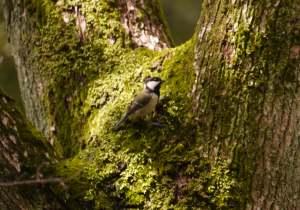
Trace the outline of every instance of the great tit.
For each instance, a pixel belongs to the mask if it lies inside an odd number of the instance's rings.
[[[151,113],[157,104],[159,100],[160,94],[160,88],[161,84],[166,81],[158,77],[151,77],[145,82],[144,87],[145,88],[138,93],[138,94],[131,103],[128,108],[125,116],[121,119],[119,121],[113,128],[112,131],[116,130],[119,125],[123,122],[130,117],[135,116],[145,116]],[[149,121],[153,124],[156,125],[160,125],[160,123],[156,123]]]

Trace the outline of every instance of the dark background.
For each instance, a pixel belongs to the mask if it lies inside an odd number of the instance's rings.
[[[176,46],[183,44],[193,36],[197,22],[200,16],[201,8],[203,0],[161,0],[161,2],[173,39]],[[15,69],[14,60],[11,54],[11,50],[10,45],[7,41],[6,30],[3,13],[3,4],[2,0],[1,0],[0,5],[0,84],[8,95],[12,96],[16,101],[16,105],[20,107],[25,114],[20,94],[19,85],[16,71]]]

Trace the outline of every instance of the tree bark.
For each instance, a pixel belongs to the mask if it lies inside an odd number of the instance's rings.
[[[65,201],[63,208],[123,209],[127,208],[146,209],[299,209],[298,183],[299,157],[298,151],[299,143],[299,102],[298,98],[299,82],[298,73],[300,69],[299,53],[300,47],[300,1],[220,0],[207,0],[203,2],[202,12],[194,38],[180,47],[170,48],[173,44],[158,1],[154,0],[109,0],[65,2],[40,2],[6,0],[4,4],[9,36],[12,43],[28,119],[47,137],[62,161],[59,165],[51,164],[44,170],[44,176],[68,178],[86,164],[86,158],[92,153],[94,158],[81,175],[68,183],[68,190],[54,184],[48,187],[61,201]],[[162,99],[156,109],[152,120],[164,120],[164,127],[153,127],[138,119],[128,120],[116,133],[110,130],[125,113],[126,108],[136,93],[143,88],[143,83],[148,76],[159,76],[167,80],[161,91]]]
[[[224,155],[228,158],[227,162],[233,162],[237,170],[239,183],[244,182],[247,190],[243,192],[245,201],[242,207],[246,209],[299,209],[298,187],[293,184],[299,181],[298,173],[299,161],[298,149],[299,145],[299,113],[299,59],[299,1],[279,1],[233,1],[229,2],[221,1],[208,1],[204,4],[210,10],[203,10],[199,23],[195,66],[197,70],[197,77],[195,86],[195,108],[198,118],[202,121],[203,135],[211,143],[207,155],[214,159]]]
[[[19,179],[29,179],[36,178],[36,170],[41,163],[44,162],[48,165],[56,161],[56,155],[52,147],[45,137],[24,118],[20,110],[13,105],[13,99],[7,96],[0,86],[0,161],[1,170],[0,175],[0,181],[6,183],[15,181]],[[25,186],[20,186],[9,188],[0,186],[0,209],[27,209],[25,208],[41,209],[49,205],[48,202],[55,201],[50,204],[56,207],[55,200],[49,198],[54,196],[49,190],[40,186],[30,185]]]

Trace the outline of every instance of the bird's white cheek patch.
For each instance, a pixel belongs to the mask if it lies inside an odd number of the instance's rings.
[[[157,81],[151,81],[147,83],[147,87],[152,90],[154,90],[154,88],[161,82]]]

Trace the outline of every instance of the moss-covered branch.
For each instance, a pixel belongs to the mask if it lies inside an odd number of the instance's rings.
[[[22,114],[19,109],[14,106],[13,99],[6,95],[0,86],[0,166],[1,170],[0,175],[0,182],[5,183],[20,180],[28,180],[36,177],[36,170],[43,161],[48,165],[54,163],[57,157],[52,147],[47,139],[35,128],[30,124]],[[51,200],[47,200],[46,197],[50,197],[48,190],[38,186],[30,185],[25,185],[27,186],[0,187],[0,209],[12,209],[33,208],[45,205]]]
[[[13,51],[18,65],[20,81],[24,84],[23,98],[27,99],[27,114],[51,141],[64,160],[58,165],[49,165],[44,172],[45,176],[66,178],[77,172],[85,164],[90,153],[94,151],[94,158],[82,174],[70,182],[67,191],[58,185],[51,185],[54,194],[66,201],[65,208],[76,209],[92,208],[97,209],[120,209],[124,208],[141,209],[223,209],[288,208],[299,205],[297,201],[285,202],[289,195],[297,195],[297,188],[293,188],[288,180],[292,176],[294,182],[298,181],[296,174],[298,166],[298,117],[299,27],[299,1],[288,2],[255,0],[247,1],[208,0],[204,2],[203,9],[194,38],[179,47],[162,50],[172,44],[158,1],[105,0],[89,1],[58,1],[54,2],[26,1],[24,5],[11,0],[5,2],[5,6],[9,35],[16,46]],[[153,127],[137,118],[128,121],[114,134],[111,129],[124,113],[128,105],[148,76],[158,76],[167,80],[161,90],[162,99],[151,117],[165,121],[164,127]],[[161,50],[155,52],[140,46]],[[29,95],[33,90],[35,94],[30,100]],[[292,188],[287,191],[283,182]],[[23,23],[23,31],[17,29]],[[275,189],[286,190],[287,194]],[[10,14],[14,14],[19,18],[13,18]],[[9,13],[13,9],[18,13]]]

